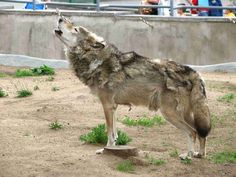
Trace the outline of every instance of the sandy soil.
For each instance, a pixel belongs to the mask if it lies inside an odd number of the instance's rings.
[[[0,87],[4,90],[8,92],[9,96],[5,98],[0,98],[0,177],[74,177],[127,176],[136,176],[149,177],[153,176],[180,177],[197,177],[201,176],[218,177],[222,176],[229,177],[236,177],[236,164],[215,164],[207,159],[194,159],[191,165],[182,164],[178,158],[170,157],[169,154],[173,149],[178,149],[179,152],[185,152],[187,147],[185,137],[180,131],[168,123],[160,127],[156,126],[151,128],[135,127],[128,127],[118,121],[117,125],[121,130],[126,132],[134,140],[129,144],[147,153],[154,158],[162,158],[167,162],[163,165],[159,166],[149,165],[147,166],[137,165],[133,173],[124,173],[116,170],[116,165],[125,159],[111,155],[96,155],[95,151],[103,146],[83,144],[79,139],[80,135],[87,133],[93,127],[100,123],[105,122],[101,105],[97,97],[90,94],[88,88],[83,85],[73,74],[70,70],[57,70],[54,82],[46,81],[48,77],[34,77],[20,78],[6,77],[0,78]],[[236,93],[236,75],[224,73],[216,73],[210,74],[204,73],[203,76],[207,84],[207,90],[211,112],[215,115],[220,116],[221,120],[216,123],[208,139],[208,146],[207,150],[209,154],[215,153],[225,150],[236,150],[236,113],[235,104],[228,104],[217,101],[217,98],[227,93]],[[117,115],[119,120],[125,116],[136,117],[146,114],[151,116],[156,113],[150,112],[145,108],[135,107],[130,112],[128,107],[120,106]],[[22,98],[16,98],[16,91],[22,88],[27,88],[31,90],[37,85],[39,90],[34,91],[32,97]],[[49,129],[49,124],[56,120],[65,125],[63,129],[56,131]],[[6,67],[0,66],[0,72],[12,73],[18,68]],[[61,89],[57,91],[52,91],[53,86]]]

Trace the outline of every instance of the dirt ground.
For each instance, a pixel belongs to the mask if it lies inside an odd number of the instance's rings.
[[[160,158],[164,159],[166,163],[160,166],[150,165],[144,166],[140,165],[136,165],[133,173],[124,173],[116,170],[116,165],[125,159],[112,155],[96,155],[95,151],[103,146],[84,144],[79,139],[80,135],[84,134],[90,131],[92,127],[105,122],[101,105],[97,97],[91,95],[89,89],[80,82],[73,74],[70,70],[56,70],[55,81],[47,81],[48,76],[38,77],[16,78],[10,76],[0,78],[0,87],[10,95],[4,98],[0,98],[0,177],[80,177],[135,176],[150,177],[154,176],[167,177],[218,177],[222,176],[229,177],[236,177],[236,164],[215,164],[208,159],[193,159],[192,164],[183,164],[177,157],[170,157],[169,153],[175,149],[182,153],[187,151],[187,147],[185,137],[180,131],[168,123],[159,127],[155,126],[150,128],[138,127],[129,127],[123,124],[119,121],[126,115],[136,118],[145,114],[151,116],[157,113],[149,112],[146,108],[138,107],[134,107],[130,112],[128,107],[120,106],[117,114],[118,120],[117,124],[118,128],[127,133],[133,140],[129,145],[133,146],[155,158]],[[220,152],[224,150],[236,150],[236,103],[225,103],[217,101],[217,98],[227,93],[236,93],[236,75],[225,73],[201,73],[206,82],[210,109],[212,114],[219,117],[214,123],[214,126],[208,139],[207,150],[209,154]],[[16,92],[23,88],[27,88],[33,91],[33,96],[25,98],[16,98]],[[57,120],[64,125],[63,129],[56,131],[49,129],[49,124]],[[0,72],[9,74],[13,73],[18,68],[0,66]],[[52,87],[58,87],[59,91],[52,91]],[[39,90],[33,90],[34,86],[39,86]]]

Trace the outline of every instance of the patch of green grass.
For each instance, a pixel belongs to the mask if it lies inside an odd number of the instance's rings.
[[[215,114],[211,114],[211,123],[213,128],[214,128],[218,125],[223,125],[224,123],[224,119],[223,118],[218,116]]]
[[[31,70],[27,69],[18,69],[15,74],[16,77],[22,77],[35,76],[35,75]]]
[[[4,91],[1,89],[0,90],[0,97],[5,97],[9,95]]]
[[[175,158],[179,156],[179,153],[177,149],[174,149],[170,151],[169,154],[170,157],[175,157]]]
[[[63,128],[63,125],[56,120],[56,121],[51,123],[49,126],[49,128],[54,130],[58,130]]]
[[[191,158],[187,158],[185,159],[181,159],[181,163],[186,164],[192,164],[192,159]]]
[[[236,151],[231,152],[227,151],[223,151],[225,152],[216,153],[209,156],[209,158],[212,162],[220,164],[225,163],[236,163]]]
[[[28,97],[32,95],[32,92],[30,90],[26,89],[21,89],[23,90],[18,90],[17,93],[17,97],[20,98],[24,97]]]
[[[228,94],[226,94],[218,98],[217,101],[230,103],[235,99],[236,95],[236,94],[230,93]]]
[[[34,74],[39,75],[54,75],[55,73],[55,72],[54,68],[52,68],[46,65],[42,65],[44,66],[40,66],[39,68],[35,67],[37,68],[32,68],[31,70]]]
[[[149,157],[148,161],[150,162],[148,163],[158,166],[165,164],[165,161],[162,159],[158,159],[151,157],[152,158]]]
[[[106,128],[105,124],[99,124],[98,126],[93,128],[89,133],[80,136],[80,140],[86,142],[86,143],[97,144],[106,144],[108,140],[107,134],[106,132]],[[118,137],[116,143],[116,145],[125,145],[131,141],[132,139],[125,133],[119,130],[118,131]]]
[[[116,169],[119,171],[127,173],[131,173],[134,172],[134,165],[130,160],[126,160],[122,162],[117,165]]]
[[[61,89],[58,87],[54,86],[53,88],[52,86],[52,91],[59,91]]]
[[[118,129],[117,135],[118,133],[118,137],[116,141],[116,145],[125,145],[133,140],[125,133],[119,130]]]
[[[160,116],[156,115],[156,116],[149,118],[145,116],[140,118],[136,120],[131,118],[127,116],[126,116],[122,119],[122,123],[129,126],[140,126],[151,127],[155,125],[160,125],[158,126],[165,124],[166,122],[164,118]]]
[[[8,75],[4,73],[0,73],[0,78],[7,77]]]
[[[18,69],[15,74],[16,77],[22,77],[35,76],[50,75],[54,75],[55,73],[54,68],[49,67],[46,65],[44,65],[42,66],[30,69]]]

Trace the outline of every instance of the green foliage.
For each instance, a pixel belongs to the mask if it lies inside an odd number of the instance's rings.
[[[97,144],[106,144],[108,140],[106,130],[105,124],[99,124],[98,126],[93,128],[89,133],[80,136],[80,140],[86,142],[86,143]],[[126,133],[125,133],[119,130],[118,133],[118,137],[116,143],[116,145],[125,145],[132,140],[131,139]]]
[[[157,166],[165,164],[165,161],[162,159],[158,159],[151,157],[152,158],[148,158],[150,159],[148,160],[150,164],[156,165]]]
[[[51,123],[49,126],[49,128],[54,130],[58,130],[63,128],[63,125],[56,120],[56,121]]]
[[[8,94],[0,88],[0,98],[3,97],[9,96],[8,95]]]
[[[18,69],[15,74],[16,77],[24,77],[31,76],[35,76],[35,75],[31,70],[27,69]]]
[[[32,92],[30,90],[26,89],[21,89],[23,90],[18,90],[17,92],[17,96],[18,98],[27,97],[32,95]]]
[[[179,155],[178,150],[176,149],[174,149],[169,153],[170,157],[178,157]]]
[[[116,145],[125,145],[133,140],[125,133],[119,130],[118,129],[117,135],[118,133],[118,137],[116,141]]]
[[[218,98],[217,101],[230,103],[235,99],[236,95],[236,94],[230,93],[229,94],[225,94],[225,95]]]
[[[15,74],[16,77],[20,77],[35,76],[50,75],[56,74],[55,73],[54,69],[45,65],[42,66],[30,69],[18,69]]]
[[[40,66],[39,68],[32,68],[31,70],[34,74],[39,75],[54,75],[55,73],[54,68],[52,68],[46,65],[42,65],[44,66]]]
[[[181,163],[186,164],[192,164],[192,159],[187,157],[188,158],[182,159],[181,158]]]
[[[134,172],[134,165],[130,160],[126,160],[122,162],[117,165],[116,169],[119,171],[123,172],[130,173]]]
[[[80,136],[80,140],[86,142],[86,143],[97,144],[106,144],[108,139],[107,140],[107,135],[105,131],[105,124],[99,124],[98,126],[93,128],[88,134],[82,135]]]
[[[236,163],[236,151],[231,152],[227,151],[222,151],[224,152],[217,153],[210,155],[209,159],[215,163],[220,163],[218,164],[227,163]]]
[[[165,124],[166,122],[164,118],[160,116],[157,115],[153,116],[155,117],[149,118],[145,116],[140,118],[136,120],[131,118],[127,116],[125,116],[125,117],[122,121],[123,124],[130,126],[142,126],[151,127],[155,125],[160,125],[158,126]]]

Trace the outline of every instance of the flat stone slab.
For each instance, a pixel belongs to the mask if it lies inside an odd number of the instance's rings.
[[[102,153],[107,154],[111,154],[123,157],[127,157],[127,158],[131,156],[138,156],[138,149],[135,147],[123,145],[119,145],[121,146],[110,146],[104,147],[104,152]]]

